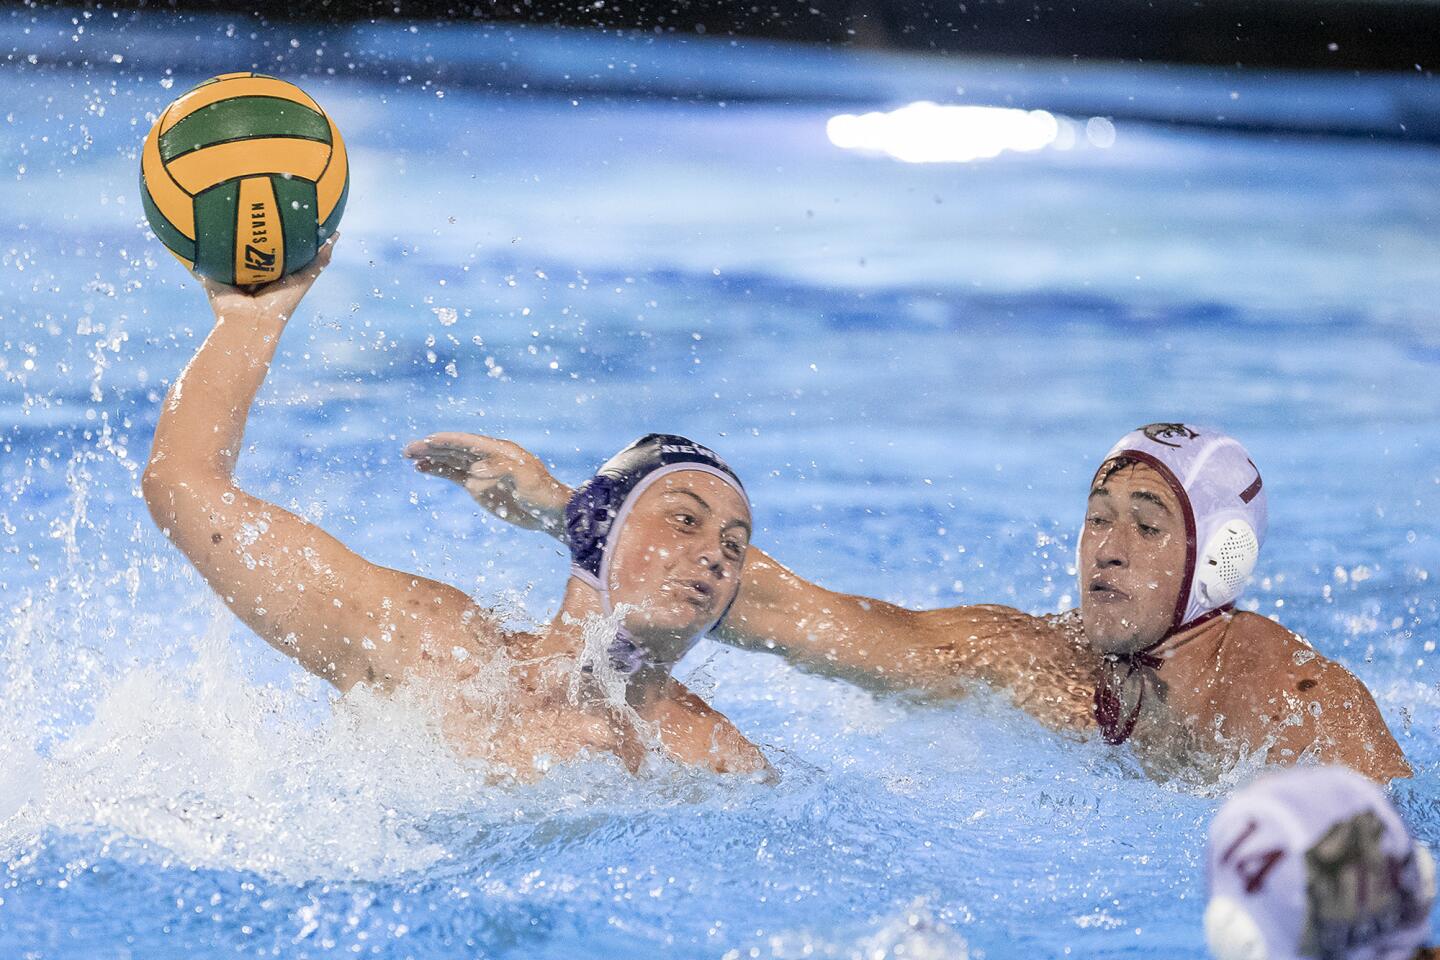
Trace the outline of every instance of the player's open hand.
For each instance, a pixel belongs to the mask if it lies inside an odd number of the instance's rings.
[[[407,444],[402,453],[415,462],[418,471],[457,482],[484,508],[501,519],[523,528],[543,530],[557,536],[563,528],[564,509],[573,491],[553,477],[538,457],[513,442],[468,433],[441,432]]]

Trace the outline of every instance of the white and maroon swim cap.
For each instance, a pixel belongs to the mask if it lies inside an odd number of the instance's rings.
[[[1267,504],[1260,473],[1242,445],[1232,437],[1208,427],[1176,423],[1155,423],[1136,429],[1121,439],[1105,457],[1096,479],[1119,457],[1151,465],[1166,480],[1182,505],[1187,534],[1186,573],[1176,606],[1171,633],[1187,628],[1230,606],[1243,590],[1255,564],[1267,530]]]
[[[1380,787],[1344,766],[1293,768],[1271,774],[1233,795],[1211,823],[1208,856],[1209,903],[1205,916],[1206,941],[1215,960],[1410,960],[1427,939],[1429,911],[1435,897],[1435,868],[1427,848],[1413,839]]]

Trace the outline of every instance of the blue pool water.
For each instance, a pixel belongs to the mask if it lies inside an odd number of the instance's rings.
[[[806,577],[918,607],[998,600],[1037,613],[1072,606],[1072,540],[1095,459],[1134,424],[1183,418],[1224,424],[1247,442],[1271,491],[1271,535],[1246,604],[1305,634],[1367,682],[1418,773],[1393,793],[1416,833],[1438,843],[1440,400],[1440,153],[1394,142],[1263,137],[1117,121],[1114,141],[957,164],[914,165],[836,149],[824,133],[835,106],[810,101],[686,101],[448,85],[319,69],[299,80],[337,117],[350,146],[354,186],[335,261],[288,332],[252,422],[240,475],[249,488],[314,518],[371,559],[453,582],[529,623],[554,613],[566,564],[554,543],[480,519],[458,491],[414,474],[397,453],[406,440],[443,428],[504,435],[542,452],[572,482],[638,433],[671,429],[711,441],[744,475],[756,501],[757,541]],[[8,225],[0,246],[0,732],[0,957],[188,957],[1201,957],[1203,832],[1220,799],[1253,765],[1210,785],[1149,782],[1123,750],[1053,735],[984,693],[951,705],[876,697],[759,656],[702,643],[679,673],[766,749],[784,778],[775,788],[667,769],[636,781],[610,761],[563,767],[532,788],[490,787],[433,738],[417,705],[333,696],[236,624],[151,524],[137,491],[160,396],[209,328],[201,294],[144,228],[134,185],[140,140],[156,112],[205,73],[164,74],[161,26],[147,56],[78,70],[50,57],[6,66],[0,185]],[[1117,99],[1125,78],[1098,73],[1089,83]]]

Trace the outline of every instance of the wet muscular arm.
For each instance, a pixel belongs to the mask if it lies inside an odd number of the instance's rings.
[[[715,636],[739,648],[775,652],[803,669],[843,679],[875,691],[910,690],[939,697],[961,694],[967,681],[977,680],[1012,693],[1022,705],[1045,718],[1056,711],[1045,701],[1055,689],[1089,673],[1077,639],[1054,618],[1038,618],[1006,606],[983,604],[917,611],[875,599],[829,591],[794,574],[752,545],[742,572],[743,584],[736,601]]]
[[[931,616],[882,601],[833,592],[801,578],[753,545],[748,550],[738,597],[715,636],[723,642],[744,649],[772,652],[805,669],[846,680],[877,690],[928,686],[953,680],[955,666],[946,661]]]
[[[875,690],[916,689],[951,693],[958,679],[978,678],[1003,687],[1025,681],[1022,667],[1030,662],[1026,650],[1044,656],[1052,638],[1032,618],[1008,608],[981,606],[917,612],[882,601],[836,593],[801,578],[751,544],[742,569],[739,596],[715,635],[732,646],[778,653],[802,668],[842,678]],[[438,433],[409,444],[404,450],[420,471],[458,483],[484,508],[509,523],[563,537],[563,514],[572,490],[554,478],[539,457],[513,442],[467,433]]]
[[[343,689],[361,681],[383,682],[396,677],[419,658],[429,639],[454,638],[484,614],[466,595],[447,585],[368,562],[314,525],[237,487],[233,474],[254,396],[266,375],[287,320],[328,257],[328,246],[312,270],[272,285],[253,298],[221,285],[207,285],[216,316],[215,327],[165,398],[142,488],[148,506],[157,524],[241,620],[269,643]]]

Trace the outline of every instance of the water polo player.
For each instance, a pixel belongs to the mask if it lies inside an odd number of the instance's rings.
[[[1440,950],[1427,949],[1430,910],[1435,898],[1435,863],[1425,845],[1414,839],[1381,789],[1347,768],[1330,766],[1273,772],[1234,794],[1224,805],[1210,826],[1207,862],[1209,901],[1205,914],[1205,937],[1215,960],[1437,960]]]
[[[309,269],[250,294],[203,280],[217,323],[166,397],[142,486],[154,520],[244,623],[275,647],[343,691],[362,683],[387,692],[408,681],[435,696],[443,731],[458,750],[526,779],[550,762],[589,752],[613,752],[637,770],[652,746],[680,761],[726,773],[768,770],[764,756],[724,718],[670,676],[671,666],[722,616],[736,594],[750,531],[749,502],[737,477],[712,451],[682,438],[651,435],[613,457],[575,496],[566,517],[575,566],[556,619],[536,634],[502,631],[492,613],[452,586],[370,563],[312,524],[238,488],[233,477],[250,409],[290,316],[330,258],[329,246]],[[617,623],[587,654],[586,633],[598,624]],[[501,702],[492,695],[496,666],[509,672]]]
[[[956,696],[974,679],[1008,691],[1016,703],[1054,727],[1098,729],[1110,743],[1131,742],[1142,761],[1156,774],[1181,768],[1212,776],[1242,755],[1264,750],[1270,762],[1290,764],[1303,757],[1345,763],[1379,780],[1409,775],[1409,768],[1366,688],[1343,667],[1317,654],[1305,641],[1266,617],[1234,610],[1266,533],[1266,496],[1259,472],[1239,442],[1215,430],[1181,424],[1153,424],[1126,435],[1104,459],[1092,482],[1078,553],[1080,608],[1038,618],[1004,606],[979,605],[916,612],[868,598],[833,593],[801,579],[752,546],[744,568],[742,589],[716,638],[743,648],[776,652],[800,666],[881,690],[912,689]],[[566,491],[530,453],[481,437],[450,435],[411,445],[406,453],[444,455],[481,505],[512,521],[558,533]]]

